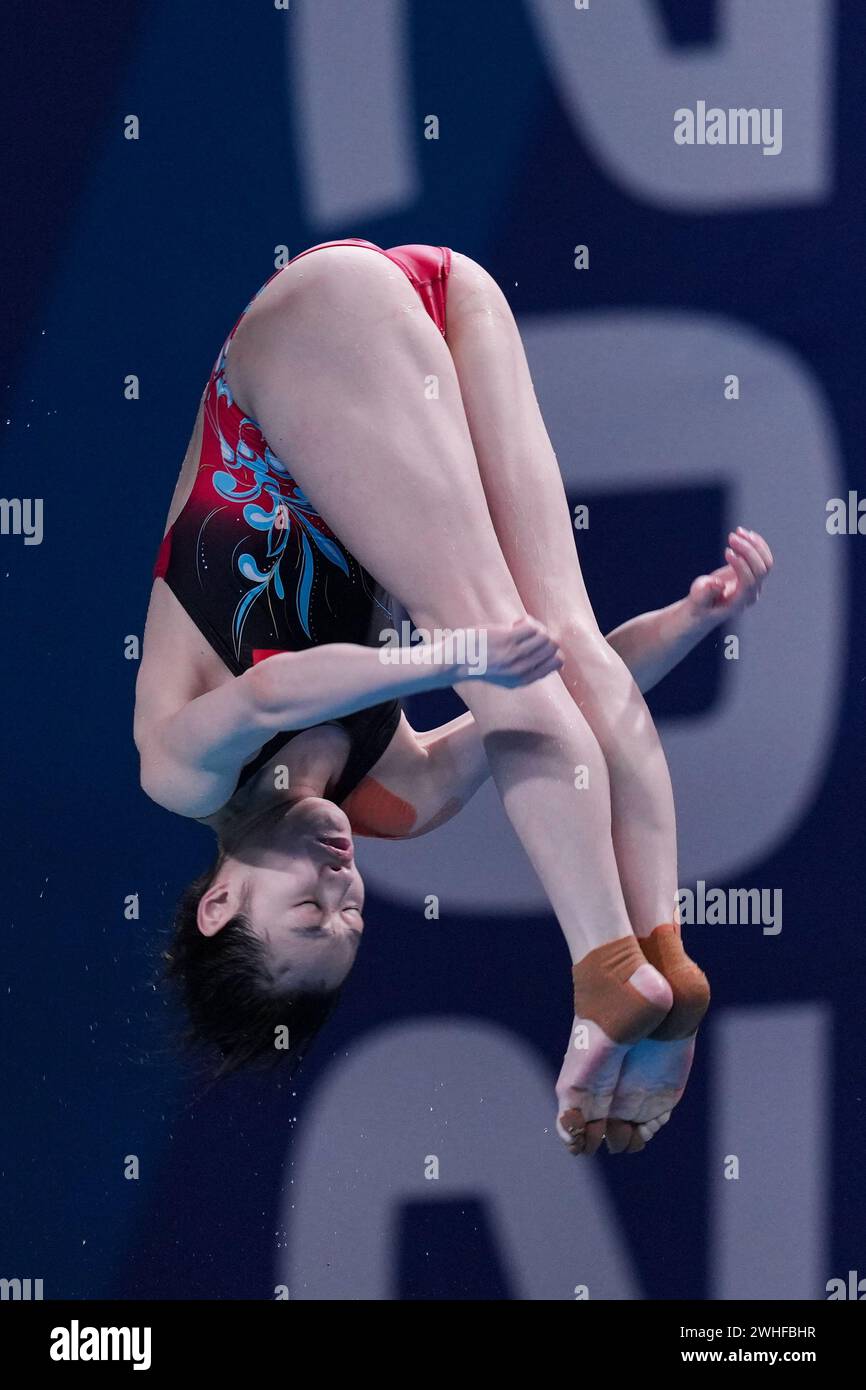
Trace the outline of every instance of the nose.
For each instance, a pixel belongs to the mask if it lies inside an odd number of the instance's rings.
[[[322,892],[330,906],[337,906],[347,894],[353,882],[353,875],[349,865],[344,865],[327,863],[322,865],[319,876]]]
[[[332,880],[337,879],[348,881],[352,879],[352,866],[348,863],[335,863],[330,861],[323,864],[320,871],[325,878]]]

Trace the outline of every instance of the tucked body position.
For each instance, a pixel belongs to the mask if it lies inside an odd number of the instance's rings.
[[[410,245],[385,250],[357,238],[310,247],[261,288],[223,345],[201,401],[155,568],[136,695],[135,728],[143,788],[160,806],[213,828],[216,858],[188,887],[177,910],[168,969],[180,986],[194,1036],[215,1051],[220,1072],[276,1056],[297,1064],[337,1001],[363,932],[364,892],[353,849],[357,834],[399,841],[428,832],[454,816],[490,775],[561,927],[571,959],[574,1015],[557,1088],[557,1132],[571,1153],[639,1151],[669,1117],[685,1086],[709,992],[704,975],[683,949],[675,907],[677,886],[674,802],[664,753],[642,695],[720,623],[755,601],[773,562],[764,538],[742,526],[730,534],[722,566],[694,581],[683,599],[601,634],[582,578],[568,505],[513,315],[497,283],[478,263],[445,247]],[[467,712],[432,732],[414,731],[400,707],[401,697],[450,685]],[[395,601],[427,637],[412,661],[397,661],[381,636],[393,625]],[[288,1055],[274,1040],[288,1029]]]

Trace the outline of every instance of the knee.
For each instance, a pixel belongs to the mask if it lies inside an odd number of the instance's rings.
[[[612,648],[599,628],[593,623],[581,624],[567,623],[561,628],[557,628],[557,634],[566,653],[575,678],[586,682],[603,681],[614,685],[631,681],[630,673],[618,653]]]
[[[407,604],[413,624],[417,629],[425,631],[467,629],[475,633],[491,627],[510,626],[519,618],[527,616],[516,590],[509,592],[504,586],[488,585],[480,580],[476,582],[462,583],[450,591],[435,595],[426,595],[422,602],[413,606]]]

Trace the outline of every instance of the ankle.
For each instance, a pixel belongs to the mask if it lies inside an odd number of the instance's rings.
[[[679,923],[670,922],[661,924],[640,941],[640,947],[647,961],[669,984],[673,998],[671,1010],[652,1035],[655,1040],[670,1041],[687,1038],[695,1033],[709,1005],[710,999],[710,987],[704,972],[686,953],[682,944]]]
[[[572,968],[574,991],[574,1010],[576,1017],[596,1023],[613,1042],[631,1045],[651,1033],[662,1023],[673,1004],[672,991],[662,974],[645,958],[635,937],[630,935],[596,947]]]

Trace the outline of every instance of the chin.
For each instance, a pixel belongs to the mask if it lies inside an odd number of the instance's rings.
[[[351,824],[347,816],[335,803],[324,798],[313,796],[307,796],[294,803],[286,816],[286,821],[291,821],[294,827],[315,837],[340,836],[352,840]]]

